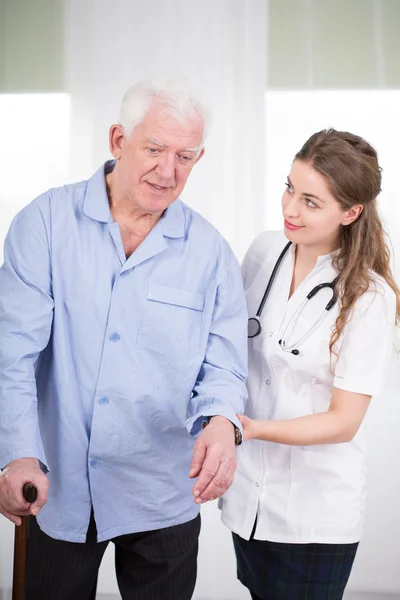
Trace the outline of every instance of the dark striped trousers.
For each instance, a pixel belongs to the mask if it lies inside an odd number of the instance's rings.
[[[200,530],[200,515],[193,520],[183,524],[153,531],[119,536],[111,540],[115,546],[115,566],[118,585],[123,600],[190,600],[194,590],[197,572],[198,539]],[[94,600],[96,596],[97,577],[101,561],[109,541],[97,543],[95,522],[92,515],[88,531],[86,543],[74,543],[52,539],[40,530],[35,518],[30,518],[29,533],[26,600]]]

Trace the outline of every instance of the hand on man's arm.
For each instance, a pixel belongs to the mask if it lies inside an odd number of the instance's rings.
[[[188,416],[187,427],[190,434],[198,436],[195,444],[189,477],[198,479],[193,487],[193,492],[197,505],[215,499],[222,495],[231,485],[236,467],[235,426],[242,428],[236,414],[243,412],[247,394],[245,383],[247,375],[247,311],[239,265],[230,250],[227,258],[230,265],[222,265],[223,281],[219,283],[205,357],[196,382]],[[208,425],[199,433],[200,426],[206,417],[211,417]]]
[[[200,504],[220,497],[231,485],[236,467],[235,430],[233,424],[223,416],[214,416],[203,430],[195,443],[189,478],[199,477],[192,489],[196,504]]]
[[[38,460],[31,458],[22,458],[11,462],[0,472],[0,513],[16,525],[21,525],[21,516],[30,515],[36,516],[47,501],[49,483],[48,479],[42,471]],[[38,493],[36,501],[31,504],[26,501],[23,496],[23,486],[27,483],[32,483],[37,489]]]

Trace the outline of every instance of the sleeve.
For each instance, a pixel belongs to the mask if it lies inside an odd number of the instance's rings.
[[[265,236],[265,232],[264,232],[253,240],[248,249],[244,257],[241,267],[241,271],[243,284],[245,290],[247,290],[251,282],[251,278],[254,277],[254,264],[253,266],[255,252],[259,246],[261,241]]]
[[[288,241],[280,231],[264,231],[255,238],[248,249],[242,262],[241,271],[244,288],[246,292],[250,287],[262,268],[265,262],[270,260],[276,253],[279,249],[278,256]]]
[[[12,223],[5,242],[4,253],[4,263],[0,269],[0,469],[17,458],[28,457],[37,458],[46,468],[46,460],[40,434],[38,421],[35,367],[39,354],[48,344],[51,330],[53,311],[53,303],[51,287],[51,262],[45,217],[39,203],[35,201],[18,214]]]
[[[243,283],[245,290],[247,287],[247,278],[252,260],[252,255],[256,241],[255,239],[248,249],[244,257],[243,261],[241,265],[241,274]]]
[[[226,279],[218,288],[205,357],[194,388],[186,426],[191,435],[196,435],[200,432],[202,421],[209,416],[223,416],[227,418],[241,430],[241,425],[235,414],[242,414],[247,397],[247,393],[245,383],[247,375],[247,311],[239,265],[234,258]]]
[[[342,343],[339,350],[339,358],[335,367],[334,387],[351,392],[374,396],[380,391],[386,376],[395,342],[396,300],[394,292],[385,283],[385,286],[377,284],[376,289],[371,289],[360,298],[348,323],[345,328]]]

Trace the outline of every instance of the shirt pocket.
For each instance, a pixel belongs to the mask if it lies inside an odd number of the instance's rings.
[[[187,356],[199,352],[200,344],[202,316],[204,305],[204,295],[195,292],[164,286],[149,284],[148,292],[144,312],[139,329],[137,341],[142,346],[168,356],[177,358]]]
[[[291,451],[291,476],[290,491],[286,514],[287,519],[293,526],[321,528],[348,527],[352,529],[362,518],[364,509],[365,485],[365,470],[360,462],[345,453],[338,455],[333,452],[306,450],[292,446]]]

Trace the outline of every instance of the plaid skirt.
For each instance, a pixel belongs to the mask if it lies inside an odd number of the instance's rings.
[[[237,575],[242,584],[248,588],[254,600],[341,600],[349,577],[359,543],[343,544],[300,544],[278,543],[251,539],[247,541],[233,533],[233,539],[237,562]]]

